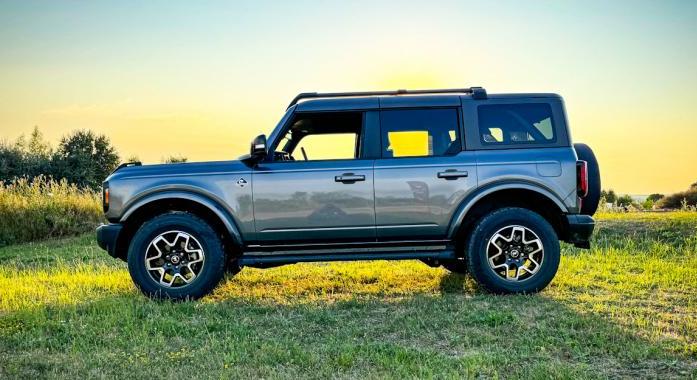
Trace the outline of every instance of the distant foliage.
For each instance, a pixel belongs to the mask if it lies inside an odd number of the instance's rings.
[[[103,181],[118,165],[120,158],[105,135],[96,135],[90,131],[76,131],[70,135],[62,138],[57,150],[54,155],[53,166],[53,178],[65,178],[70,183],[82,188],[98,189]]]
[[[605,201],[605,202],[614,204],[617,200],[617,196],[614,191],[615,190],[610,189],[608,190],[601,190],[601,196]]]
[[[24,178],[13,181],[7,184],[0,184],[0,246],[17,243],[56,237],[69,236],[91,231],[103,220],[100,194],[92,190],[80,189],[64,180],[57,182],[38,175],[32,182]]]
[[[70,184],[74,184],[81,188],[88,188],[96,190],[100,187],[102,181],[119,164],[119,156],[107,137],[103,135],[97,135],[90,131],[77,131],[63,138],[55,150],[47,143],[43,139],[41,132],[35,127],[28,139],[24,136],[20,136],[14,143],[5,142],[0,144],[0,182],[7,184],[19,178],[33,179],[40,176],[52,178],[59,180],[64,179]]]
[[[162,162],[166,164],[177,163],[184,163],[188,161],[188,158],[185,157],[181,155],[172,155],[162,160]]]
[[[668,195],[660,199],[657,203],[657,207],[671,209],[689,209],[697,207],[697,182],[691,185],[686,191]]]

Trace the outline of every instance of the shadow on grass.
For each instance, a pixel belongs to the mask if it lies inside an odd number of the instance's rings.
[[[440,280],[440,293],[422,293],[350,296],[337,301],[310,297],[299,303],[281,303],[268,299],[242,298],[220,294],[218,298],[192,302],[154,302],[134,293],[106,294],[89,302],[72,306],[50,306],[0,315],[0,378],[97,376],[102,377],[162,378],[186,373],[194,377],[384,377],[477,376],[514,378],[529,377],[680,377],[695,376],[695,358],[667,352],[661,345],[642,338],[591,312],[579,312],[543,294],[531,296],[493,296],[479,292],[469,277],[447,273]]]

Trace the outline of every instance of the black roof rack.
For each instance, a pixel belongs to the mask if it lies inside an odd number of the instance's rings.
[[[487,94],[485,89],[481,87],[469,87],[471,88],[453,89],[443,89],[421,90],[409,90],[403,89],[387,91],[357,92],[324,93],[311,92],[298,94],[287,107],[289,108],[296,104],[302,99],[315,98],[325,98],[346,97],[367,96],[390,95],[415,94],[430,94],[453,93],[461,93],[472,94],[473,98],[478,100],[487,98]]]

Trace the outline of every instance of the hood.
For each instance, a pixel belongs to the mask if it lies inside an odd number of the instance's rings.
[[[136,166],[129,166],[118,169],[108,176],[105,181],[110,181],[118,179],[125,179],[147,177],[176,176],[216,174],[235,172],[251,172],[250,167],[238,160],[232,160],[230,161],[221,161],[201,162],[160,164]]]

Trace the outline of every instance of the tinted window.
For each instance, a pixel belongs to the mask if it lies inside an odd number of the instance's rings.
[[[530,143],[554,143],[556,138],[551,106],[544,103],[532,103],[530,104],[517,104],[483,105],[478,107],[479,128],[481,143],[489,145],[523,144]]]
[[[458,114],[456,109],[424,109],[420,110],[392,110],[380,112],[382,157],[395,157],[436,156],[454,154],[461,150],[461,144],[459,139]]]

